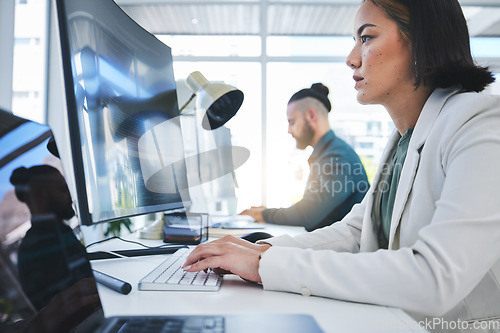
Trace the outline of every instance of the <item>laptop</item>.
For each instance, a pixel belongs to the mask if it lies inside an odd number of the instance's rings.
[[[312,316],[299,314],[259,314],[202,316],[198,315],[174,316],[116,316],[107,318],[104,312],[93,272],[86,252],[71,222],[73,213],[70,196],[57,158],[48,152],[51,131],[42,125],[30,122],[13,122],[12,130],[2,130],[0,134],[0,318],[0,332],[38,331],[59,332],[236,332],[322,332]],[[0,111],[0,124],[5,124],[14,116]],[[45,209],[40,209],[42,203]]]
[[[37,246],[38,252],[48,254],[51,259],[43,255],[46,268],[42,273],[31,270],[31,276],[38,278],[43,277],[43,288],[37,287],[37,293],[26,287],[26,282],[22,277],[23,269],[19,270],[19,274],[2,247],[0,261],[2,276],[0,280],[0,304],[7,302],[17,305],[14,311],[1,313],[0,331],[6,332],[29,328],[37,329],[44,327],[53,332],[111,332],[116,333],[135,332],[218,332],[239,333],[256,332],[256,323],[258,323],[258,332],[322,332],[312,316],[299,314],[250,314],[240,315],[130,316],[115,316],[107,318],[102,308],[95,279],[88,275],[90,267],[85,257],[79,257],[75,254],[83,252],[70,248],[79,243],[68,242],[70,238],[66,228],[53,227],[54,235],[49,236],[45,235],[35,242],[50,244],[46,249]],[[32,223],[55,225],[48,219],[44,221],[40,220]],[[41,260],[40,256],[33,254],[27,254],[34,259]],[[52,270],[56,266],[61,266],[59,271]],[[54,265],[46,264],[51,261],[59,264]],[[31,284],[38,284],[31,278]],[[56,244],[55,240],[61,240],[60,244]],[[11,297],[14,289],[15,296]]]

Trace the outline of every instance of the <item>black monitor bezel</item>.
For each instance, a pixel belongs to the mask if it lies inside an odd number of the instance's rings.
[[[56,0],[56,7],[61,49],[63,84],[65,94],[66,110],[68,121],[71,155],[73,163],[73,167],[75,186],[77,198],[76,199],[78,207],[78,216],[81,224],[86,225],[93,225],[92,218],[89,209],[85,179],[83,164],[83,154],[81,146],[81,140],[78,116],[76,112],[77,108],[74,90],[74,84],[71,63],[71,55],[68,32],[68,25],[64,0]]]

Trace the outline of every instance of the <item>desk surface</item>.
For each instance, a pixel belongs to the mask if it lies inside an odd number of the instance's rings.
[[[93,268],[129,282],[133,287],[130,294],[122,295],[99,284],[99,291],[106,316],[119,315],[175,315],[198,314],[238,314],[261,313],[302,313],[311,314],[325,332],[425,332],[403,311],[399,309],[340,301],[319,297],[306,297],[296,294],[263,290],[262,285],[249,283],[235,276],[225,276],[220,290],[216,292],[145,291],[138,290],[137,285],[140,279],[165,259],[163,255],[92,261]],[[135,247],[131,244],[113,240],[90,248],[89,251],[125,249]],[[276,235],[284,233],[293,234],[304,232],[301,228],[281,226],[266,226],[266,231]],[[157,246],[159,241],[139,240],[146,245]]]

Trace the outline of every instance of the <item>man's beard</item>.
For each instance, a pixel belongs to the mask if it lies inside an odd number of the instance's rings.
[[[313,129],[310,124],[306,121],[301,135],[299,136],[294,137],[296,141],[296,147],[299,149],[303,150],[308,147],[311,143],[315,134]]]

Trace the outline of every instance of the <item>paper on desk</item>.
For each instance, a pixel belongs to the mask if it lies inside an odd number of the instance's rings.
[[[220,238],[225,236],[228,235],[239,237],[243,236],[252,232],[256,232],[262,229],[240,229],[218,228],[214,228],[210,227],[209,229],[208,227],[208,236],[212,238]]]

